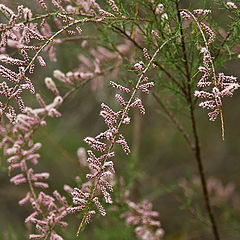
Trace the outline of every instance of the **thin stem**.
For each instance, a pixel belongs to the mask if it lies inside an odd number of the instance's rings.
[[[177,195],[177,194],[172,191],[165,185],[161,183],[158,184],[169,194],[178,202],[183,205],[186,203]],[[198,214],[197,209],[196,211],[193,207],[189,207],[188,209],[191,214],[198,219],[203,223],[208,226],[210,226],[209,222],[203,217],[202,216]]]
[[[84,36],[74,36],[72,37],[59,38],[55,39],[58,41],[58,40],[62,41],[59,43],[63,43],[68,41],[72,41],[85,40],[92,40],[96,41],[100,39],[96,37]]]
[[[215,219],[211,208],[209,196],[207,188],[207,185],[202,160],[200,146],[199,138],[197,130],[195,115],[193,106],[193,102],[191,92],[191,76],[189,68],[187,55],[185,43],[183,30],[181,22],[180,9],[179,11],[178,1],[176,1],[177,14],[179,25],[180,23],[181,42],[184,60],[185,67],[187,75],[188,85],[188,99],[187,99],[190,107],[189,112],[190,110],[190,116],[192,125],[192,129],[195,143],[195,157],[197,162],[199,174],[200,175],[201,183],[202,188],[205,201],[206,208],[211,222],[213,234],[215,238],[215,240],[220,240],[220,238],[217,227]],[[194,16],[188,10],[187,13],[191,15],[195,20],[198,26],[203,38],[207,49],[209,52],[206,39],[200,26],[198,22]],[[211,61],[214,77],[214,82],[216,82],[215,68],[214,67],[212,60]]]
[[[89,203],[86,211],[86,215],[85,213],[81,221],[76,234],[78,238],[81,229],[84,223],[85,219],[87,215],[87,213],[90,207],[91,203],[90,204]]]
[[[222,134],[222,139],[224,142],[225,136],[224,125],[224,121],[222,109],[220,108],[219,107],[221,122],[221,128],[223,129]]]
[[[205,176],[204,169],[202,161],[201,152],[200,147],[198,134],[197,130],[195,117],[193,107],[191,103],[190,107],[191,119],[193,131],[193,133],[195,141],[195,156],[197,161],[199,173],[200,175],[202,188],[203,190],[206,208],[211,222],[213,234],[214,234],[215,240],[220,240],[220,236],[219,235],[218,230],[213,212],[211,208],[208,190],[207,189],[207,184]]]
[[[154,98],[171,120],[173,123],[177,128],[183,136],[187,142],[191,150],[195,151],[195,147],[190,138],[188,134],[184,129],[180,122],[176,119],[173,113],[167,107],[162,101],[159,95],[156,95],[153,91],[152,94]]]
[[[162,66],[159,62],[155,61],[154,60],[154,64],[158,66],[169,78],[173,82],[181,89],[184,94],[186,94],[186,90],[185,89],[177,80],[171,73],[164,68],[164,66]],[[116,26],[113,26],[113,28],[117,30],[119,32],[129,40],[138,48],[141,50],[143,50],[143,47],[138,44],[134,39],[123,30],[120,28]]]
[[[27,179],[29,186],[30,190],[35,201],[37,201],[37,197],[34,189],[31,181],[29,178],[27,173],[28,169],[25,171],[26,177],[27,175]]]
[[[219,48],[215,56],[215,60],[219,57],[220,53],[224,46],[230,38],[232,34],[234,31],[235,24],[236,25],[240,24],[239,23],[239,19],[238,21],[233,23],[227,34]]]
[[[39,16],[33,17],[30,19],[25,20],[22,22],[24,25],[30,23],[50,17],[53,17],[57,15],[57,12],[49,12],[45,14]],[[92,18],[92,15],[80,13],[76,14],[77,13],[71,14],[73,13],[62,13],[64,16],[69,17],[85,17]],[[148,22],[150,21],[146,18],[137,18],[129,17],[127,18],[120,18],[122,19],[132,21],[144,21]],[[2,29],[0,29],[0,33],[5,31],[7,30],[11,30],[14,26],[15,25],[7,25]],[[2,11],[1,13],[9,20],[9,19]],[[118,17],[113,17],[117,20]],[[106,19],[109,17],[103,17]]]

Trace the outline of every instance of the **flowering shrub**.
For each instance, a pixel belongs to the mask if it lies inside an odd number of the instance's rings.
[[[12,2],[0,4],[1,21],[0,26],[0,74],[1,78],[0,87],[0,141],[1,155],[5,162],[1,162],[4,175],[10,175],[10,182],[16,185],[24,185],[19,205],[31,206],[31,212],[24,218],[28,229],[24,235],[31,239],[55,240],[86,236],[93,238],[88,231],[88,227],[97,228],[100,218],[110,222],[103,232],[112,232],[107,228],[116,221],[130,231],[126,237],[121,228],[116,237],[110,234],[96,239],[174,239],[168,232],[167,223],[160,224],[159,213],[154,210],[155,206],[150,201],[156,202],[156,193],[139,195],[139,182],[142,178],[139,162],[141,157],[140,140],[145,141],[141,136],[143,115],[151,115],[150,107],[157,103],[183,136],[189,146],[197,165],[198,177],[197,186],[202,192],[205,208],[201,208],[202,213],[188,200],[193,198],[194,187],[181,180],[180,185],[185,191],[186,200],[158,181],[156,186],[171,195],[192,214],[195,219],[205,224],[200,228],[204,235],[199,233],[196,237],[208,236],[211,230],[212,237],[217,240],[225,234],[223,224],[218,219],[211,203],[213,189],[218,197],[227,203],[226,192],[220,180],[206,180],[196,114],[196,104],[212,111],[208,113],[209,121],[215,121],[220,114],[222,140],[226,139],[223,112],[224,97],[231,97],[240,87],[237,77],[223,73],[221,68],[223,64],[239,57],[239,8],[234,2],[214,1],[217,10],[223,7],[232,17],[230,29],[228,33],[211,17],[215,9],[187,9],[181,1],[137,1],[130,2],[109,0],[105,2],[90,0],[39,0],[27,2],[28,6],[21,5],[14,8]],[[92,94],[102,101],[99,115],[103,118],[105,124],[97,135],[93,127],[89,131],[89,136],[83,138],[83,142],[78,139],[80,147],[77,152],[79,173],[73,182],[63,184],[64,192],[60,188],[56,190],[50,184],[50,172],[41,171],[40,156],[42,144],[38,135],[51,121],[64,122],[64,114],[72,109],[70,97],[86,86],[90,85],[87,95]],[[177,102],[188,117],[187,121],[191,128],[186,127],[184,121],[178,120],[177,104],[169,107],[167,101]],[[77,66],[70,50],[73,46],[73,52],[80,50],[77,57],[80,66]],[[135,129],[132,141],[128,133],[131,126]],[[11,235],[3,229],[3,239],[10,239]],[[69,158],[66,152],[56,144],[54,150],[60,148],[63,156]],[[64,58],[60,57],[66,45],[69,50]],[[84,106],[90,109],[90,103],[85,98]],[[52,65],[55,69],[52,74],[49,69]],[[154,133],[149,124],[147,130]],[[74,108],[72,117],[78,113]],[[202,102],[198,103],[198,98],[204,98]],[[126,169],[121,172],[121,164]],[[73,65],[71,70],[67,64]],[[223,222],[225,214],[221,214]],[[63,63],[56,67],[59,61]],[[60,164],[53,168],[57,170]],[[69,172],[70,176],[76,174]],[[230,193],[235,196],[230,188]]]

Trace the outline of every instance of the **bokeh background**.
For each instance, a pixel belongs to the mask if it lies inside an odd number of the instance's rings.
[[[159,218],[166,233],[164,239],[177,240],[212,239],[210,228],[201,223],[198,218],[193,216],[190,209],[194,208],[200,216],[207,217],[197,175],[197,166],[193,155],[182,136],[164,113],[151,94],[144,99],[147,114],[140,118],[138,112],[132,112],[133,124],[123,129],[124,133],[133,151],[129,156],[124,155],[120,148],[116,148],[117,153],[114,161],[117,171],[117,176],[125,179],[125,186],[131,188],[131,199],[138,201],[146,198],[152,201],[155,209],[161,214]],[[47,126],[38,130],[35,139],[43,144],[40,150],[41,157],[37,170],[50,172],[50,186],[49,193],[56,189],[63,193],[63,184],[76,185],[75,176],[83,176],[83,171],[76,154],[79,147],[87,147],[83,141],[85,136],[94,136],[106,128],[99,114],[101,102],[114,106],[114,92],[109,86],[109,81],[118,79],[111,79],[112,74],[102,79],[96,90],[90,82],[68,98],[60,108],[62,115],[61,119],[48,119]],[[214,212],[216,216],[220,231],[225,240],[240,240],[240,136],[239,91],[233,97],[225,100],[224,105],[224,116],[226,136],[223,143],[221,136],[220,121],[209,122],[206,111],[197,108],[196,115],[206,176],[222,194],[212,192],[211,197]],[[7,165],[4,158],[1,155],[0,187],[0,239],[8,240],[18,240],[27,239],[27,233],[31,231],[31,225],[24,225],[24,220],[31,212],[30,208],[18,206],[18,202],[24,195],[27,189],[23,186],[17,187],[10,183],[7,173]],[[52,77],[54,69],[59,69],[65,73],[79,67],[78,54],[88,54],[88,49],[103,42],[89,39],[87,49],[81,46],[82,40],[63,43],[57,49],[57,62],[50,62],[46,55],[47,67],[36,69],[34,76],[34,83],[35,87],[45,99],[53,99],[53,95],[44,85],[44,78],[48,76]],[[132,227],[125,227],[124,220],[112,211],[105,219],[96,217],[93,224],[88,226],[79,239],[113,240],[136,239]],[[180,1],[181,8],[201,8],[205,5],[210,5],[213,11],[213,18],[227,30],[230,19],[223,9],[214,8],[214,1]],[[170,100],[170,107],[187,131],[191,134],[191,123],[178,98]],[[228,75],[239,76],[239,60],[230,60],[216,71],[224,72]],[[2,0],[2,2],[13,9],[20,4],[26,5],[37,12],[39,7],[36,1]],[[69,226],[64,234],[66,239],[72,239],[81,218],[71,217]],[[96,37],[94,25],[89,25],[84,28],[88,35]],[[122,78],[135,77],[132,73],[126,70],[118,77]],[[37,102],[30,96],[26,96],[27,105],[34,106]],[[105,2],[99,2],[104,6]],[[125,65],[121,68],[126,69]]]

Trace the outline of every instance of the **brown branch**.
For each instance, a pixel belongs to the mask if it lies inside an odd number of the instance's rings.
[[[195,149],[195,147],[190,138],[188,134],[184,129],[180,122],[178,122],[178,121],[170,110],[171,109],[168,109],[162,101],[160,97],[153,92],[152,93],[152,94],[154,98],[157,102],[162,108],[164,111],[175,125],[180,132],[183,136],[189,145],[191,149],[194,153]]]
[[[21,23],[25,24],[23,25],[35,22],[41,20],[45,18],[51,17],[55,17],[57,13],[57,11],[55,12],[49,12],[45,14],[39,15],[41,16],[35,16],[30,19],[25,20],[21,22],[22,21],[18,21],[13,25],[9,25],[5,24],[4,26],[5,27],[0,29],[0,33],[6,31],[6,30],[10,30],[14,27],[16,23]],[[64,16],[69,17],[74,17],[76,21],[77,20],[76,17],[92,18],[93,17],[91,14],[87,14],[79,13],[78,14],[74,13],[63,13]],[[124,20],[137,21],[149,22],[150,21],[146,18],[138,18],[128,17],[130,18],[125,18]],[[0,11],[4,16],[7,16],[3,14],[4,13]],[[105,18],[106,20],[106,17]],[[9,18],[8,19],[9,21]]]
[[[229,31],[227,35],[224,39],[221,45],[220,46],[220,47],[217,52],[215,58],[215,60],[219,57],[220,53],[221,50],[226,43],[229,38],[230,37],[232,32]]]
[[[217,227],[216,223],[210,203],[209,194],[207,189],[207,185],[202,161],[200,145],[198,133],[197,129],[195,116],[191,91],[191,77],[189,67],[188,60],[185,43],[183,30],[181,22],[180,10],[179,9],[178,1],[176,1],[176,5],[178,21],[180,25],[181,42],[184,61],[185,68],[187,76],[188,85],[187,86],[188,95],[187,100],[189,104],[190,117],[191,119],[192,125],[192,129],[195,142],[195,157],[197,162],[199,174],[200,175],[201,183],[202,188],[205,201],[206,209],[207,210],[212,227],[212,230],[215,240],[220,240],[220,238]]]

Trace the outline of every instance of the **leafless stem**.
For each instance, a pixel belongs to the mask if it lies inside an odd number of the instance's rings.
[[[174,115],[171,111],[162,101],[160,97],[160,96],[153,92],[152,93],[153,96],[157,102],[162,108],[164,111],[166,113],[173,123],[177,128],[183,136],[192,150],[193,151],[195,151],[195,149],[194,145],[191,140],[188,134],[184,129],[180,122],[176,119]]]

